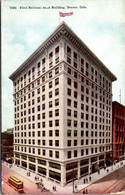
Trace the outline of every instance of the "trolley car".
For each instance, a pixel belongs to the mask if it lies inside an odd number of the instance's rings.
[[[18,193],[24,193],[23,188],[23,182],[14,176],[10,176],[8,179],[8,184],[13,187],[17,192],[18,190]]]

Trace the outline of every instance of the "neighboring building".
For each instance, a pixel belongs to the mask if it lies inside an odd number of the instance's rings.
[[[8,134],[13,134],[14,128],[8,128],[7,131]]]
[[[13,133],[12,129],[13,129],[12,127],[10,132],[10,129],[1,133],[1,159],[6,161],[11,162],[13,161],[13,135],[12,131]]]
[[[113,133],[112,131],[113,139],[113,158],[115,161],[115,159],[119,161],[120,160],[121,160],[125,159],[125,106],[115,101],[112,104],[112,129]]]
[[[95,172],[99,167],[103,167],[107,159],[111,158],[112,152],[112,82],[117,79],[77,36],[63,21],[56,29],[40,46],[10,77],[13,82],[13,89],[15,116],[14,143],[14,163],[35,172],[60,183],[64,186],[71,181],[74,173],[74,178],[78,178],[91,172]]]

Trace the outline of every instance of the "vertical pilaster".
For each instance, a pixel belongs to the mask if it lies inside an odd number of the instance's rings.
[[[61,166],[61,185],[64,186],[66,185],[66,166],[67,165],[63,164]]]
[[[46,172],[47,170],[46,175],[47,180],[49,177],[49,163],[50,162],[46,161]]]
[[[80,179],[80,159],[78,162],[78,179]]]
[[[88,173],[91,174],[92,173],[92,169],[91,171],[92,168],[91,163],[91,158],[89,158],[89,168]]]

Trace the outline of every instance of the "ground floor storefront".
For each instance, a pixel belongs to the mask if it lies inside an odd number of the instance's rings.
[[[86,175],[90,175],[98,171],[100,171],[100,169],[107,166],[110,161],[108,160],[111,156],[112,153],[110,152],[100,154],[86,157],[80,158],[82,159],[73,160],[65,162],[61,162],[45,159],[40,158],[28,155],[26,155],[19,153],[15,152],[17,153],[14,153],[14,164],[25,169],[30,172],[33,172],[46,178],[54,181],[61,184],[63,186],[73,181],[74,180],[79,179],[85,176]]]

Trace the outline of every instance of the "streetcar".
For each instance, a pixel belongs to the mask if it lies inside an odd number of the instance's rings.
[[[10,176],[8,179],[8,184],[13,187],[16,191],[19,191],[17,192],[21,194],[22,193],[24,193],[23,188],[23,182],[14,176]]]

